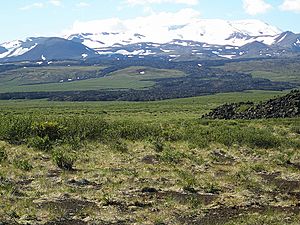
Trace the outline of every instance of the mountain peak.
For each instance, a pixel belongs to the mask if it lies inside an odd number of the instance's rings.
[[[279,35],[278,36],[275,40],[275,45],[283,48],[287,48],[296,50],[300,49],[300,34],[296,34],[290,31],[286,31]]]

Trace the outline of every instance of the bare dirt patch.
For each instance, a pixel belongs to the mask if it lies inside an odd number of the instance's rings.
[[[59,199],[51,201],[45,201],[37,204],[41,208],[55,211],[60,212],[67,216],[70,216],[82,211],[91,209],[95,210],[99,210],[99,208],[96,204],[96,203],[84,200],[68,198],[61,198],[63,199]]]
[[[275,213],[287,213],[299,214],[300,212],[300,207],[293,206],[289,207],[262,206],[239,207],[237,206],[235,207],[226,208],[224,207],[219,207],[221,208],[207,210],[207,212],[202,216],[194,215],[196,216],[179,216],[178,219],[182,224],[187,224],[191,225],[195,224],[200,225],[198,224],[205,225],[219,225],[224,224],[232,220],[237,219],[252,213],[265,214],[270,212]]]

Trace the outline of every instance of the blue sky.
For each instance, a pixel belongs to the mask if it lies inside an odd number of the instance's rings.
[[[20,0],[11,0],[3,2],[0,8],[0,16],[3,26],[1,30],[0,41],[1,42],[33,36],[53,36],[60,35],[67,30],[76,30],[76,23],[80,22],[82,26],[86,22],[94,20],[100,20],[112,18],[127,19],[158,14],[164,12],[176,13],[183,9],[191,9],[199,13],[199,18],[208,19],[224,19],[228,20],[251,19],[260,19],[283,30],[290,30],[300,33],[300,0]]]

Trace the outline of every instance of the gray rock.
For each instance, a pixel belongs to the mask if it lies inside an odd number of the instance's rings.
[[[213,119],[252,119],[275,118],[285,118],[300,117],[300,90],[295,90],[282,97],[275,98],[265,102],[260,103],[256,105],[251,102],[243,102],[237,103],[225,104],[214,109],[209,113],[203,116],[202,118]]]

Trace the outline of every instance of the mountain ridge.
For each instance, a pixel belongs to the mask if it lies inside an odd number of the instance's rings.
[[[151,27],[147,30],[140,28],[119,32],[82,33],[66,35],[62,37],[38,37],[28,38],[24,41],[18,40],[4,43],[0,45],[0,61],[16,61],[25,60],[34,61],[38,60],[67,59],[83,59],[93,57],[97,57],[97,55],[123,55],[128,57],[137,56],[143,57],[148,55],[169,57],[172,60],[214,58],[227,58],[231,59],[235,58],[252,57],[272,57],[287,56],[300,53],[300,34],[296,34],[290,31],[282,32],[280,29],[258,20],[251,20],[229,21],[214,19],[208,20],[199,20],[186,24],[177,23],[159,26],[157,32],[152,32]],[[52,43],[50,48],[49,43]],[[157,39],[159,35],[161,38]]]
[[[281,30],[264,22],[257,20],[243,20],[229,21],[217,19],[203,19],[201,20],[196,20],[187,24],[157,25],[148,30],[140,27],[133,29],[129,27],[129,30],[116,32],[94,32],[65,35],[64,38],[71,40],[76,39],[76,41],[80,41],[85,45],[95,49],[99,48],[110,47],[115,44],[119,44],[123,45],[128,44],[132,44],[142,42],[151,42],[163,44],[177,39],[186,40],[190,40],[215,45],[227,45],[242,46],[259,38],[266,42],[266,44],[270,44],[276,36],[282,33]],[[159,35],[157,33],[152,31],[159,31]],[[97,42],[101,39],[101,43]]]

